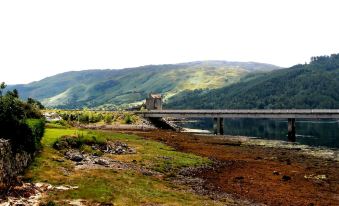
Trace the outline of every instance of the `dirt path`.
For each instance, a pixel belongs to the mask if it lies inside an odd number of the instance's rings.
[[[312,157],[303,154],[297,149],[269,148],[261,146],[249,145],[243,144],[236,140],[226,140],[225,138],[200,136],[189,134],[155,130],[146,132],[131,131],[128,133],[133,133],[143,137],[164,142],[181,151],[194,153],[215,160],[216,164],[211,168],[202,169],[191,172],[191,177],[198,177],[204,179],[206,189],[212,190],[216,192],[231,194],[237,198],[250,200],[257,203],[261,203],[269,205],[339,205],[339,162],[332,160]]]

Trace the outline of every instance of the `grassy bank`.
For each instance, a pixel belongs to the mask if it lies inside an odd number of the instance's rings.
[[[46,130],[42,140],[43,150],[27,171],[25,177],[34,182],[44,182],[56,185],[65,185],[78,186],[78,189],[65,191],[53,191],[48,193],[44,200],[45,202],[52,201],[62,204],[63,200],[74,200],[79,199],[86,200],[91,203],[114,203],[114,205],[140,205],[152,203],[170,205],[218,205],[219,203],[194,194],[188,191],[189,188],[166,181],[165,177],[183,167],[196,166],[211,163],[208,159],[191,154],[178,152],[163,144],[155,141],[146,140],[140,137],[134,135],[118,134],[110,132],[101,132],[85,130],[50,128]],[[100,141],[110,140],[123,142],[135,148],[138,153],[121,155],[105,154],[104,156],[121,162],[132,163],[138,166],[147,168],[153,171],[159,172],[160,176],[151,176],[145,175],[136,170],[129,169],[125,170],[109,169],[96,169],[76,170],[73,162],[64,158],[64,156],[52,147],[53,143],[63,135],[74,135],[76,134],[91,136],[95,135],[96,139]]]

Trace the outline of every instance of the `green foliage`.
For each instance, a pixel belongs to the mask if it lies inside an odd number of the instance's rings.
[[[77,122],[85,124],[102,122],[108,124],[110,124],[114,122],[124,123],[129,124],[136,123],[139,119],[136,115],[131,112],[116,111],[114,112],[92,111],[84,110],[80,111],[58,110],[57,113],[61,116],[64,121],[73,122]]]
[[[251,72],[277,69],[278,67],[271,65],[255,63],[227,62],[223,61],[204,61],[170,65],[152,65],[135,68],[116,70],[90,70],[64,73],[25,85],[16,85],[9,87],[12,89],[16,88],[21,94],[23,98],[33,97],[39,100],[48,107],[63,109],[80,109],[85,107],[92,108],[99,107],[106,110],[116,110],[119,106],[127,107],[132,103],[137,103],[145,99],[150,92],[155,92],[164,94],[168,96],[174,95],[186,89],[190,90],[194,89],[219,88],[225,85],[229,85],[237,82],[241,76]]]
[[[5,82],[2,82],[0,85],[0,89],[2,90],[6,88],[6,86]]]
[[[5,81],[4,83],[3,81],[0,85],[0,96],[2,96],[3,91],[6,87]]]
[[[43,137],[45,130],[45,121],[42,119],[27,119],[26,122],[29,127],[30,128],[32,133],[32,138],[33,136],[34,140],[35,149],[39,148],[41,145],[41,138]]]
[[[53,147],[60,150],[70,148],[75,148],[77,149],[82,148],[82,150],[87,151],[90,149],[85,146],[98,145],[104,145],[106,141],[107,138],[103,138],[102,136],[97,137],[96,135],[88,134],[81,133],[81,134],[70,135],[66,135],[62,136],[56,140],[53,144]]]
[[[39,109],[25,102],[23,102],[18,98],[19,96],[16,90],[12,91],[8,91],[4,96],[1,91],[0,102],[0,137],[10,140],[15,151],[24,150],[29,152],[33,152],[38,149],[40,144],[39,142],[43,134],[44,130],[44,121],[39,119],[33,120],[28,118],[41,118],[41,113]],[[5,88],[4,83],[0,85],[1,90]]]
[[[40,109],[45,109],[45,108],[40,101],[36,100],[32,98],[28,98],[27,101],[27,103],[35,106],[39,108]]]
[[[64,120],[57,120],[59,121],[54,121],[50,122],[45,125],[46,128],[68,128],[72,126],[66,121]]]
[[[104,122],[107,124],[111,124],[113,120],[114,116],[110,114],[105,114],[104,117]]]
[[[126,114],[124,119],[124,123],[127,124],[132,124],[134,121],[133,117],[129,114]]]
[[[239,83],[218,89],[187,91],[173,97],[165,107],[170,108],[177,108],[186,109],[190,108],[207,109],[290,109],[314,109],[318,108],[329,109],[339,109],[339,54],[329,56],[313,57],[311,62],[308,64],[294,66],[288,69],[283,69],[260,75],[243,78]]]

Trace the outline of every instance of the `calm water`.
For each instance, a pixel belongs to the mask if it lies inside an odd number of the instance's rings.
[[[257,119],[225,119],[224,124],[224,130],[225,134],[264,138],[264,139],[287,140],[287,120],[279,120]],[[313,121],[309,120],[296,120],[296,141],[302,144],[310,145],[315,146],[324,146],[334,148],[339,148],[339,120],[317,120]],[[196,129],[201,129],[208,130],[213,132],[213,123],[212,119],[194,119],[193,121],[187,122],[177,122],[178,125],[189,128]]]

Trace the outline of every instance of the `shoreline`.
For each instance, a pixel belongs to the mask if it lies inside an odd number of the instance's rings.
[[[332,148],[325,146],[315,146],[303,144],[296,142],[291,142],[282,140],[270,139],[265,139],[260,137],[256,137],[237,135],[215,135],[207,130],[186,128],[182,128],[181,133],[190,135],[211,137],[214,138],[221,138],[221,140],[239,141],[243,144],[259,146],[262,146],[270,148],[276,148],[296,150],[301,150],[305,155],[309,155],[320,158],[331,159],[339,162],[339,148]],[[106,130],[128,131],[141,131],[150,132],[156,130],[160,130],[149,124],[124,124],[104,125],[90,124],[88,125],[81,125],[77,127],[84,129]]]
[[[280,148],[276,145],[254,144],[257,139],[253,140],[247,137],[233,137],[198,135],[160,130],[144,132],[132,131],[126,132],[141,136],[149,139],[160,141],[168,145],[173,147],[178,151],[192,153],[213,160],[214,164],[211,168],[201,168],[188,172],[190,177],[201,178],[204,182],[204,186],[209,185],[206,189],[208,194],[213,198],[220,196],[227,195],[257,203],[271,205],[334,205],[339,199],[339,169],[338,152],[335,158],[323,151],[315,152],[296,147],[290,147],[283,143]],[[191,185],[194,189],[195,185]]]
[[[310,155],[314,157],[322,158],[327,159],[331,159],[339,162],[339,148],[332,148],[324,146],[316,146],[301,144],[297,142],[290,142],[282,140],[266,139],[258,137],[226,135],[216,135],[212,134],[209,130],[196,129],[186,128],[182,128],[181,133],[194,135],[199,136],[216,137],[229,140],[236,141],[240,141],[244,144],[260,146],[275,148],[289,149],[294,150],[300,150],[306,155]],[[79,128],[87,129],[104,130],[112,130],[131,131],[136,130],[148,132],[152,131],[159,130],[150,124],[122,124],[106,125],[91,124],[87,125],[78,125]]]
[[[339,199],[339,161],[335,158],[328,157],[321,152],[317,153],[322,155],[307,154],[305,148],[293,147],[292,143],[273,144],[271,140],[264,140],[241,136],[226,136],[196,134],[154,129],[136,129],[135,125],[128,128],[135,128],[130,130],[126,127],[117,127],[120,129],[111,129],[111,127],[96,127],[92,128],[78,127],[88,131],[95,130],[109,134],[116,134],[135,135],[141,138],[140,143],[151,140],[169,146],[171,151],[179,152],[207,158],[211,163],[198,166],[183,167],[168,173],[160,173],[150,178],[158,178],[162,181],[187,187],[185,191],[192,192],[202,199],[206,198],[218,202],[231,201],[233,205],[335,205]],[[165,155],[157,157],[156,161],[163,161],[169,163],[173,160]],[[133,165],[139,161],[126,161],[126,163]],[[108,169],[103,166],[98,171],[104,172]],[[73,172],[78,173],[82,171],[91,172],[86,170],[74,170]],[[61,161],[56,164],[66,164],[68,161]],[[111,164],[121,164],[115,160]],[[150,176],[151,172],[145,172],[146,176]],[[132,172],[141,173],[135,170],[131,167]],[[121,157],[122,159],[132,158],[133,153],[131,157]],[[128,140],[120,139],[124,141],[132,143]],[[161,146],[159,152],[163,151]],[[157,156],[157,153],[151,155]],[[137,147],[137,151],[141,148]]]

